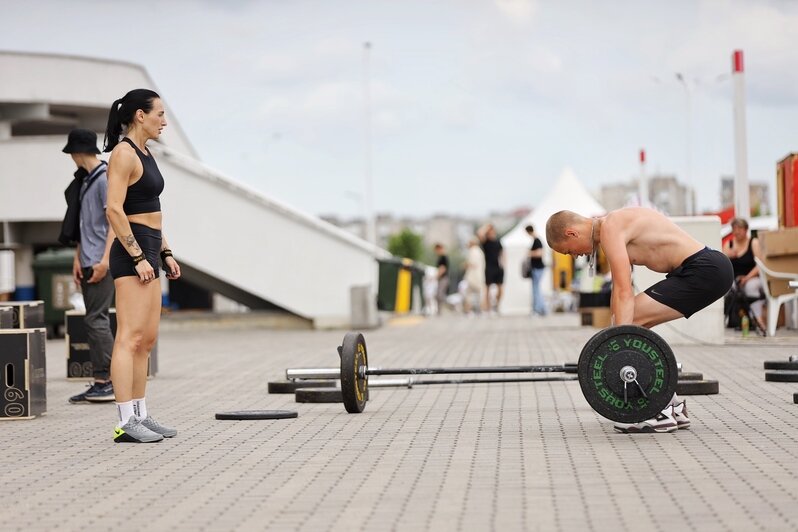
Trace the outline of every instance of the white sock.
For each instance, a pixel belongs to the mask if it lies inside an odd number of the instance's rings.
[[[132,400],[134,412],[136,416],[143,419],[147,417],[147,411],[145,402],[145,398],[141,398]]]
[[[118,426],[121,427],[125,425],[134,414],[134,410],[133,401],[127,401],[129,402],[116,403],[117,408],[120,421]]]

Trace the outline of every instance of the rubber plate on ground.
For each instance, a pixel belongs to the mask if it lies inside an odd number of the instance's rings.
[[[794,393],[793,396],[794,403],[798,404],[798,393]]]
[[[342,403],[343,399],[341,389],[337,388],[300,388],[295,391],[295,401],[301,403]]]
[[[597,413],[611,420],[626,423],[635,423],[654,417],[669,404],[676,390],[678,369],[672,350],[662,338],[651,330],[631,325],[622,325],[601,330],[589,340],[582,349],[578,364],[578,377],[583,394],[590,405]]]
[[[274,381],[268,383],[268,393],[275,394],[284,394],[295,393],[296,390],[300,388],[334,388],[338,385],[336,380],[299,380],[295,381]]]
[[[764,370],[789,370],[798,371],[798,361],[764,361]]]
[[[703,380],[703,374],[699,372],[678,372],[678,381],[684,381]]]
[[[261,420],[278,419],[297,418],[298,416],[297,411],[277,410],[243,410],[241,411],[233,411],[216,413],[215,418],[218,420]]]
[[[677,383],[676,392],[679,395],[710,395],[719,393],[719,382],[716,380],[692,380],[690,381],[680,381]]]
[[[765,371],[765,380],[772,382],[798,382],[798,371]]]

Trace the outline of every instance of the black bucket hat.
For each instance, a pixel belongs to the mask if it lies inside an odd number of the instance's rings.
[[[69,154],[76,153],[83,153],[100,154],[100,151],[97,147],[97,136],[95,132],[87,129],[81,129],[79,128],[71,130],[68,136],[68,140],[66,145],[62,151]]]

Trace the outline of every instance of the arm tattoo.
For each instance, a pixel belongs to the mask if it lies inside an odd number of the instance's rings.
[[[133,235],[132,234],[124,237],[124,243],[128,250],[134,252],[137,256],[141,254],[141,249],[138,244]]]

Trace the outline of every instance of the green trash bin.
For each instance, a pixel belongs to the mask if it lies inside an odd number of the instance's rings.
[[[38,298],[44,301],[44,320],[50,336],[63,336],[64,312],[73,308],[69,298],[78,291],[73,281],[72,274],[72,268],[75,252],[74,248],[60,248],[58,249],[49,249],[36,255],[33,261],[33,268],[35,276]]]
[[[413,261],[409,259],[390,258],[390,259],[379,259],[379,281],[377,302],[378,300],[378,310],[406,313],[417,307],[421,308],[423,304],[423,283],[424,269]],[[419,297],[419,301],[414,302],[415,297]]]

